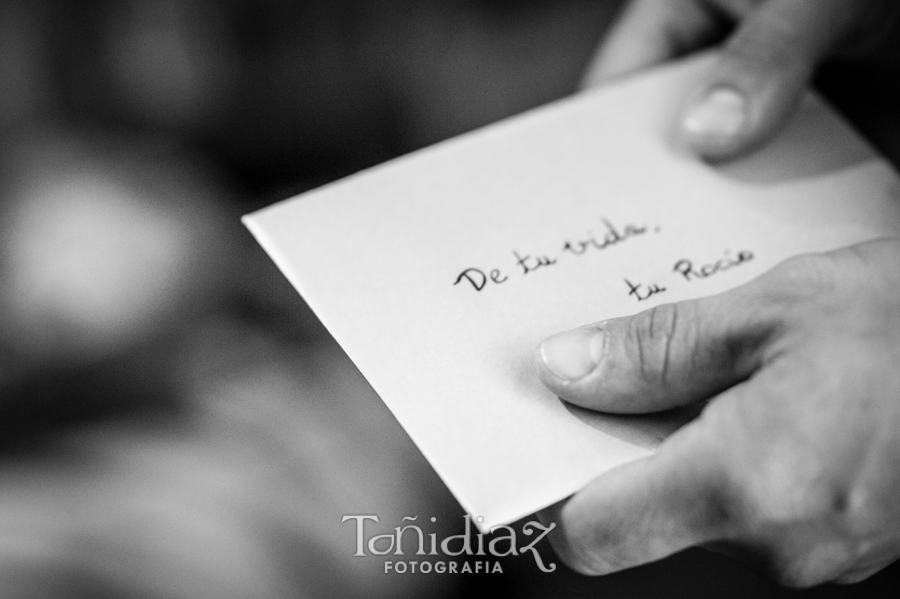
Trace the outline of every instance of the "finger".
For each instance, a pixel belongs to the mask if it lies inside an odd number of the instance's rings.
[[[629,317],[618,318],[555,335],[543,341],[538,348],[536,361],[539,375],[546,386],[563,399],[587,408],[610,412],[641,413],[663,410],[706,399],[747,378],[758,366],[763,345],[776,319],[764,292],[764,282],[758,281],[720,295],[689,301],[665,304]]]
[[[748,14],[726,44],[716,65],[690,100],[681,124],[681,137],[700,156],[715,160],[726,159],[748,150],[770,138],[784,123],[798,102],[816,67],[851,30],[859,19],[859,8],[847,3],[816,0],[767,0],[756,10]]]
[[[585,72],[581,87],[586,88],[658,63],[706,45],[722,34],[724,30],[724,22],[695,0],[634,0],[626,6],[610,32],[606,36]]]
[[[706,426],[701,419],[684,427],[666,441],[656,455],[621,467],[600,476],[566,502],[554,506],[542,514],[542,518],[556,523],[557,529],[549,538],[560,558],[577,571],[587,574],[605,574],[657,560],[689,547],[727,537],[730,533],[732,517],[729,506],[728,471],[720,451],[711,450]]]

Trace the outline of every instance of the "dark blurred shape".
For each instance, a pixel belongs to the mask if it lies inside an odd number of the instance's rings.
[[[457,580],[383,576],[380,561],[353,558],[354,529],[339,522],[346,513],[379,513],[388,523],[410,514],[437,516],[443,531],[451,532],[462,512],[376,396],[237,221],[241,212],[572,92],[614,2],[379,0],[352,2],[129,0],[0,0],[0,412],[0,595],[12,597],[437,597],[453,595]]]

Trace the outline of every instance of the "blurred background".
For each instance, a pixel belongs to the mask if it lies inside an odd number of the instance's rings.
[[[14,598],[461,597],[490,592],[507,597],[751,597],[790,595],[725,558],[699,550],[600,580],[580,577],[564,569],[542,574],[530,559],[503,560],[504,575],[384,575],[378,558],[354,559],[355,529],[340,521],[344,514],[376,514],[394,527],[402,515],[436,516],[441,536],[461,532],[463,512],[362,377],[243,229],[238,220],[242,214],[368,166],[572,93],[620,3],[616,0],[83,0],[0,0],[0,596]],[[838,73],[822,83],[875,139],[880,128],[866,125],[874,99]],[[872,596],[876,583],[898,578],[891,569],[863,586],[817,589],[817,596]]]

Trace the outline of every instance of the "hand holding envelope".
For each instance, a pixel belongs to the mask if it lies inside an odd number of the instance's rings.
[[[562,398],[589,409],[617,413],[643,413],[708,402],[701,416],[664,442],[655,456],[606,472],[567,502],[548,510],[545,517],[561,526],[554,544],[568,563],[585,572],[606,573],[660,558],[692,545],[716,544],[784,583],[804,586],[834,580],[851,583],[868,577],[900,557],[898,550],[900,426],[900,295],[900,240],[895,238],[789,260],[744,286],[713,297],[662,305],[631,317],[619,318],[554,335],[540,345],[538,366],[543,382]],[[897,7],[888,3],[774,2],[720,3],[744,20],[696,94],[701,100],[682,121],[682,135],[695,150],[707,156],[726,157],[764,139],[785,118],[816,63],[851,33],[857,33],[881,9],[891,10],[896,22]],[[603,76],[665,58],[674,48],[656,47],[657,54],[637,56],[628,49],[643,36],[660,45],[676,30],[699,43],[716,21],[707,3],[681,2],[694,11],[644,0],[633,2],[599,57],[594,73]],[[869,35],[870,49],[886,41]]]
[[[661,305],[645,312],[556,335],[542,344],[541,377],[561,397],[595,411],[632,413],[664,410],[713,398],[700,416],[663,442],[657,454],[601,475],[564,505],[548,511],[546,518],[562,528],[554,544],[569,564],[586,573],[605,573],[661,558],[690,546],[719,542],[749,557],[752,565],[784,583],[807,586],[839,578],[850,582],[870,575],[897,559],[898,534],[900,474],[895,467],[900,456],[900,298],[900,239],[889,239],[792,259],[744,286],[712,297]]]
[[[405,157],[245,217],[248,227],[344,348],[482,530],[526,516],[579,490],[599,475],[629,463],[644,469],[663,440],[697,411],[676,410],[645,416],[623,416],[575,408],[546,389],[535,374],[533,349],[543,337],[587,323],[724,292],[751,281],[793,255],[830,250],[900,232],[900,182],[892,169],[819,99],[805,95],[796,114],[769,146],[728,165],[710,166],[676,149],[669,126],[681,101],[715,66],[708,56],[659,69],[655,73],[572,98]],[[735,381],[735,374],[701,380],[681,398],[686,401]],[[602,514],[581,511],[584,535],[607,530]],[[867,257],[866,271],[877,272],[879,261]],[[634,553],[635,563],[659,555]],[[562,529],[574,534],[563,512]]]
[[[789,119],[819,65],[829,59],[863,67],[897,67],[898,50],[896,30],[900,20],[900,5],[888,0],[674,0],[630,0],[611,33],[606,36],[584,77],[583,85],[592,86],[700,49],[728,35],[715,66],[689,96],[682,118],[682,138],[699,155],[713,159],[732,158],[770,139]]]

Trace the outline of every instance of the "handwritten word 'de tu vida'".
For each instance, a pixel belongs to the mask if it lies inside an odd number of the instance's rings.
[[[594,251],[601,251],[647,233],[649,227],[627,224],[622,227],[617,227],[604,217],[602,221],[605,230],[598,234],[588,230],[586,238],[563,241],[560,254],[544,255],[522,254],[516,250],[512,251],[514,262],[514,268],[522,277],[540,269],[556,265],[563,255],[581,256]],[[470,267],[462,271],[455,279],[454,286],[466,281],[477,292],[484,290],[489,283],[500,284],[509,281],[509,276],[498,268],[484,270],[476,267]],[[653,231],[659,233],[659,227],[655,227]]]

